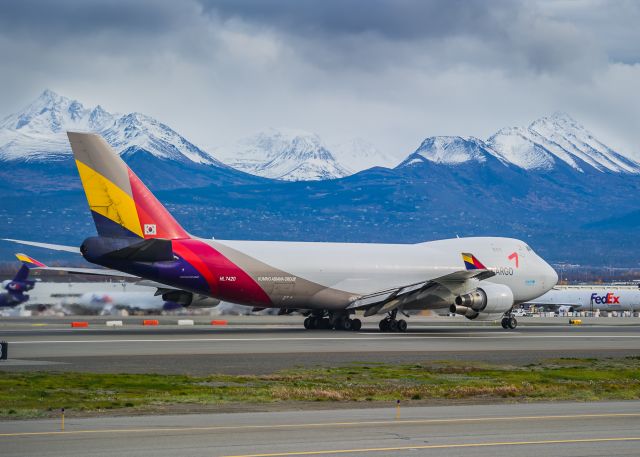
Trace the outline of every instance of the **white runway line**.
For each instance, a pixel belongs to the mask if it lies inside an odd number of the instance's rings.
[[[89,339],[67,340],[37,340],[9,341],[11,345],[22,344],[76,344],[99,343],[141,343],[154,342],[158,343],[167,342],[175,343],[198,342],[272,342],[295,341],[352,341],[391,340],[464,339],[484,340],[497,339],[510,339],[514,338],[523,339],[588,339],[592,338],[599,339],[639,339],[640,335],[533,335],[529,336],[521,334],[511,333],[505,335],[477,336],[448,336],[444,335],[432,336],[388,336],[384,335],[363,337],[300,337],[250,338],[192,338],[138,339]]]
[[[265,330],[272,329],[277,330],[286,329],[303,331],[302,324],[267,324],[245,325],[230,324],[226,329],[220,328],[212,329],[209,324],[194,323],[193,330],[209,330],[217,332],[224,331],[241,332],[245,330]],[[636,324],[604,325],[583,325],[578,327],[567,324],[521,326],[527,330],[553,330],[564,329],[568,331],[587,331],[595,329],[617,329],[631,332],[640,329],[640,323]],[[417,331],[422,334],[436,330],[452,330],[476,333],[482,331],[501,330],[499,325],[474,326],[454,325],[433,325],[417,323],[411,323],[410,330]],[[61,328],[52,328],[47,326],[31,327],[19,329],[3,329],[0,325],[0,334],[13,333],[23,333],[28,332],[36,334],[41,331],[45,332],[76,333],[83,331],[83,329],[65,327]],[[160,329],[168,332],[172,330],[185,329],[185,327],[175,324],[161,324],[155,328],[146,327],[136,324],[129,324],[123,321],[123,329],[150,332]],[[370,335],[372,331],[377,331],[377,326],[364,327],[358,334]],[[90,331],[99,330],[102,323],[94,323]]]

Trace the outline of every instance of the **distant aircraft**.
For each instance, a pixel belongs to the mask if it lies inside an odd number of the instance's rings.
[[[120,290],[113,290],[114,283],[75,283],[72,289],[68,283],[42,283],[43,287],[61,286],[66,293],[60,293],[60,287],[54,288],[54,295],[59,295],[62,302],[58,305],[63,305],[77,313],[111,314],[119,310],[126,310],[130,312],[136,312],[157,313],[163,311],[175,310],[183,307],[179,304],[171,301],[166,301],[161,297],[154,294],[155,288],[131,284],[123,284],[123,286],[134,287],[134,291],[128,290],[124,287]],[[29,269],[37,268],[43,270],[60,270],[57,268],[48,266],[25,254],[20,253],[15,256],[24,263],[21,269],[26,269],[27,276]],[[6,286],[16,290],[20,289],[27,290],[33,289],[34,281],[29,281],[17,283],[15,279]],[[14,303],[17,305],[29,301],[29,295],[21,294],[22,301]],[[36,305],[47,305],[40,302]],[[75,272],[77,269],[67,269]]]
[[[640,311],[640,289],[636,287],[604,286],[598,285],[584,286],[558,286],[554,288],[538,298],[530,300],[528,304],[546,307],[568,312],[581,311]]]
[[[284,310],[301,310],[311,314],[304,321],[305,328],[361,329],[361,321],[350,317],[359,309],[366,315],[385,314],[379,325],[381,331],[405,331],[408,324],[396,314],[415,309],[432,309],[441,313],[454,312],[470,319],[502,317],[503,328],[516,328],[517,322],[511,313],[514,305],[533,299],[553,287],[557,281],[557,273],[525,243],[515,239],[491,237],[459,238],[408,245],[303,242],[227,241],[197,238],[186,232],[101,136],[94,134],[67,132],[98,235],[85,240],[78,251],[90,262],[109,268],[109,274],[141,278],[149,285],[155,284],[165,300],[172,300],[187,306],[199,301],[220,300],[258,308],[280,308]],[[74,247],[23,242],[29,244],[76,252]]]
[[[30,267],[44,267],[44,264],[23,254],[16,254],[19,260],[23,262],[20,268],[12,280],[6,280],[2,282],[2,289],[7,291],[0,294],[0,307],[15,307],[29,300],[29,295],[25,293],[33,289],[35,285],[35,281],[29,279]]]
[[[100,291],[84,293],[76,302],[72,309],[77,309],[82,312],[94,313],[103,315],[107,315],[115,313],[119,310],[125,310],[129,312],[158,313],[164,311],[170,311],[184,308],[180,304],[162,299],[162,297],[153,295],[151,287],[148,292],[120,292]]]

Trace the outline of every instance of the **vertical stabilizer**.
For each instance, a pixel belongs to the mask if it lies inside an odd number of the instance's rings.
[[[102,137],[96,134],[67,132],[68,136],[88,203],[99,235],[109,237],[127,237],[177,239],[190,238],[186,232]]]

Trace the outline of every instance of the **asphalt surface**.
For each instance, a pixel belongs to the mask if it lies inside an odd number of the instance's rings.
[[[394,406],[385,409],[304,411],[266,413],[206,414],[98,418],[66,420],[64,432],[60,432],[60,420],[8,421],[0,422],[0,447],[3,456],[101,456],[112,455],[168,457],[181,456],[258,456],[262,457],[319,455],[372,456],[424,455],[435,456],[518,456],[551,455],[560,457],[577,456],[638,456],[640,447],[640,402],[603,402],[599,403],[572,403],[400,408],[400,419]]]
[[[70,318],[41,321],[24,319],[3,320],[0,324],[0,340],[9,341],[9,360],[0,362],[0,370],[25,370],[201,374],[218,373],[241,374],[261,374],[294,367],[331,366],[356,362],[414,363],[435,360],[468,360],[520,364],[556,357],[608,357],[640,355],[640,319],[599,319],[582,326],[568,326],[568,319],[521,319],[521,325],[513,332],[491,324],[469,324],[458,320],[412,319],[410,330],[404,334],[380,333],[376,328],[376,321],[368,321],[360,332],[326,331],[307,331],[302,329],[299,317],[289,316],[276,318],[231,318],[227,326],[217,327],[205,324],[185,327],[175,326],[176,318],[162,318],[160,327],[146,327],[139,325],[143,318],[129,318],[121,328],[105,328],[104,319],[92,318],[88,328],[69,328]]]

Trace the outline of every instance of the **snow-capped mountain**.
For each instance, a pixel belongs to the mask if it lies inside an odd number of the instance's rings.
[[[366,140],[356,139],[330,148],[315,134],[303,131],[286,129],[269,129],[215,151],[216,157],[197,147],[166,125],[142,113],[118,114],[109,112],[100,106],[90,107],[46,89],[36,100],[20,112],[0,120],[0,161],[44,163],[69,159],[71,152],[65,132],[69,130],[98,132],[126,158],[143,151],[154,158],[170,162],[225,168],[229,167],[258,176],[290,181],[337,179],[376,166],[393,167],[397,161],[390,155],[381,152]],[[471,163],[483,164],[489,161],[530,171],[549,172],[560,168],[578,173],[590,172],[632,174],[640,174],[640,163],[615,151],[597,139],[586,129],[565,113],[555,113],[532,122],[528,127],[504,127],[485,141],[474,137],[450,136],[429,137],[400,164],[399,168],[425,163],[453,166]]]
[[[317,135],[305,131],[285,129],[268,129],[241,140],[229,147],[216,150],[216,156],[231,167],[252,174],[270,178],[290,181],[335,179],[352,174],[350,170],[344,167],[339,163]]]
[[[224,167],[223,164],[185,139],[169,127],[150,117],[139,113],[122,115],[107,112],[99,105],[95,107],[86,107],[78,101],[61,96],[50,90],[45,90],[38,98],[21,112],[11,115],[0,121],[0,160],[7,161],[42,162],[67,159],[71,153],[65,131],[99,132],[119,152],[142,149],[158,158]]]
[[[391,168],[397,165],[399,161],[397,158],[383,152],[367,140],[360,138],[355,138],[349,141],[335,145],[331,149],[332,154],[341,165],[355,172],[357,172],[377,166]]]
[[[398,167],[403,167],[413,165],[420,163],[431,162],[439,164],[454,165],[470,162],[484,163],[491,157],[504,161],[501,156],[485,144],[482,140],[472,137],[446,136],[437,136],[425,139],[414,153],[408,156]]]
[[[604,172],[640,174],[640,164],[634,160],[614,151],[596,138],[566,113],[554,113],[553,115],[536,120],[527,127],[510,127],[502,129],[485,141],[472,137],[454,137],[438,136],[425,139],[418,149],[407,157],[398,167],[403,167],[425,162],[454,165],[471,162],[483,163],[491,156],[506,165],[514,165],[525,170],[550,171],[566,165],[577,172],[584,172],[588,169]]]
[[[550,116],[541,118],[533,122],[526,128],[519,127],[503,129],[488,139],[488,144],[514,163],[526,169],[552,169],[558,159],[579,171],[583,171],[585,167],[592,167],[599,171],[609,171],[619,173],[640,173],[640,165],[635,161],[616,152],[598,140],[586,129],[565,113],[557,112]]]

